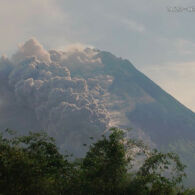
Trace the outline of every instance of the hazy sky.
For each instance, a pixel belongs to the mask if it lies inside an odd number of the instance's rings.
[[[93,46],[100,49],[109,51],[116,55],[129,59],[136,67],[147,75],[164,89],[178,99],[179,101],[195,111],[195,28],[194,24],[195,18],[195,2],[192,0],[124,0],[83,0],[81,1],[75,0],[0,0],[0,55],[5,54],[10,55],[16,50],[18,43],[22,43],[32,37],[36,37],[47,49],[65,47],[69,44],[79,43]]]

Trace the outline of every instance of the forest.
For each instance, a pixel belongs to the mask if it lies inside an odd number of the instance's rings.
[[[127,194],[138,195],[191,195],[195,194],[195,189],[184,188],[182,180],[186,177],[185,170],[185,165],[182,164],[177,154],[173,153],[162,153],[155,149],[151,149],[147,147],[139,140],[128,138],[126,135],[127,131],[113,127],[107,133],[103,134],[99,140],[95,140],[93,137],[89,137],[91,144],[83,144],[83,147],[87,147],[87,152],[83,158],[76,158],[67,151],[63,153],[59,151],[54,139],[43,132],[37,133],[30,132],[28,135],[18,136],[14,131],[7,129],[0,135],[0,194],[5,195],[22,194],[46,194],[51,195],[58,194],[73,194],[77,195],[88,194],[114,194],[123,195]]]

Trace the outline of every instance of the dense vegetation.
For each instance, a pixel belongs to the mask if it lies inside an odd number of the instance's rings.
[[[92,137],[90,138],[92,143],[88,146],[84,145],[83,147],[88,147],[88,151],[83,159],[74,159],[69,155],[64,155],[60,154],[53,139],[42,133],[31,133],[26,136],[17,136],[13,134],[8,130],[8,134],[2,134],[0,137],[0,194],[10,195],[17,194],[91,194],[121,194],[144,195],[190,195],[195,194],[195,191],[182,188],[182,180],[185,175],[184,170],[185,166],[180,161],[177,155],[173,153],[161,153],[156,150],[151,151],[140,142],[138,141],[126,138],[125,132],[117,128],[111,128],[109,135],[103,135],[101,139],[95,142]]]

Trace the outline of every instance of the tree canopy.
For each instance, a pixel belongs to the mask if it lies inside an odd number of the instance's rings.
[[[111,128],[108,135],[104,135],[95,143],[91,137],[92,143],[88,146],[88,151],[83,158],[72,160],[69,155],[64,155],[59,152],[54,140],[44,133],[31,133],[25,136],[17,136],[8,130],[6,132],[9,134],[1,134],[0,139],[0,193],[5,195],[22,194],[96,194],[115,194],[158,195],[190,195],[195,194],[192,188],[185,190],[182,185],[182,180],[185,176],[184,170],[185,166],[181,163],[178,156],[173,153],[162,153],[156,150],[151,150],[146,147],[139,141],[127,138],[123,130],[116,128]]]

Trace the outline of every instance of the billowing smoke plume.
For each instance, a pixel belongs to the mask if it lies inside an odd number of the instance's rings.
[[[51,62],[49,53],[45,50],[41,44],[34,38],[32,38],[23,45],[19,46],[18,51],[13,55],[12,59],[14,63],[19,63],[26,59],[28,57],[36,56],[40,61],[47,62]]]
[[[73,49],[62,52],[53,50],[49,52],[44,49],[36,39],[31,39],[21,46],[18,51],[9,59],[5,57],[1,57],[0,64],[0,117],[1,119],[0,128],[11,128],[23,133],[32,130],[34,131],[43,130],[47,131],[50,135],[55,137],[61,148],[69,150],[79,156],[82,149],[81,145],[87,142],[89,136],[95,136],[99,135],[107,128],[109,121],[108,113],[102,104],[100,104],[93,94],[89,92],[88,81],[82,78],[72,77],[69,70],[79,67],[86,67],[82,69],[85,72],[92,67],[103,66],[100,59],[96,55],[96,51],[92,49],[85,49],[83,50]]]

